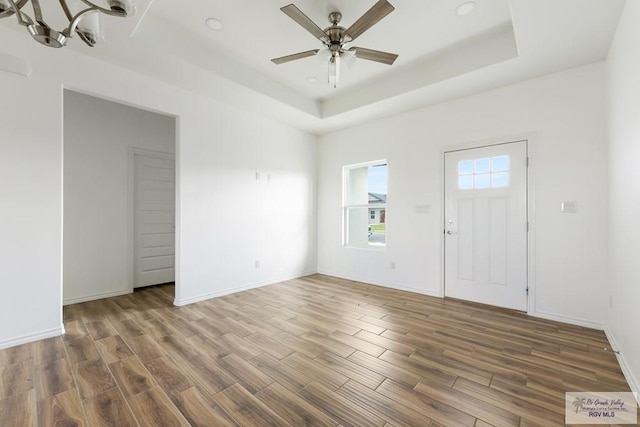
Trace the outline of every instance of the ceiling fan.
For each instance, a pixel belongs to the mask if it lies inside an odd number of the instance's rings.
[[[343,15],[339,12],[333,12],[328,15],[331,25],[323,30],[293,4],[282,7],[282,11],[324,44],[327,49],[322,51],[329,53],[329,81],[335,88],[339,79],[340,57],[354,57],[391,65],[399,55],[355,46],[348,48],[344,45],[353,41],[395,9],[387,0],[380,0],[354,23],[348,29],[339,25]],[[276,64],[280,64],[317,55],[322,49],[314,49],[277,58],[270,60]]]

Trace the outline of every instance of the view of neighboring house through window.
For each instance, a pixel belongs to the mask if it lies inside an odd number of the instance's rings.
[[[343,220],[344,233],[343,238],[344,244],[348,246],[361,247],[386,246],[386,219],[387,197],[387,163],[385,159],[379,161],[347,166],[343,170],[344,187]]]

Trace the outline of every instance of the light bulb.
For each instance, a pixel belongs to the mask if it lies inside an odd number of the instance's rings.
[[[346,63],[347,67],[351,68],[355,63],[356,61],[356,56],[355,51],[351,51],[345,50],[341,55],[344,60],[344,63]]]
[[[100,33],[100,13],[96,12],[84,14],[78,25],[77,30],[85,35],[93,45],[103,40]]]
[[[330,57],[329,64],[328,83],[333,85],[334,88],[336,88],[339,81],[340,65],[340,56],[338,55]]]

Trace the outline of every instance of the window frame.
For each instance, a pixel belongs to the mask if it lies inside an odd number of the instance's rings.
[[[385,224],[387,224],[388,214],[388,191],[389,169],[389,162],[385,159],[381,159],[361,163],[345,165],[342,168],[342,246],[348,248],[371,250],[385,250],[387,246],[388,231],[385,227],[385,242],[381,244],[373,244],[369,242],[365,245],[354,244],[349,242],[349,211],[352,209],[367,209],[367,218],[371,218],[371,211],[375,209],[380,208],[385,211]],[[383,203],[372,204],[367,201],[367,203],[348,203],[348,185],[349,171],[360,168],[367,168],[371,166],[381,166],[384,165],[387,167],[387,174],[386,178],[387,184],[387,202]]]
[[[457,189],[461,191],[484,190],[508,188],[510,186],[511,168],[511,159],[509,155],[500,155],[491,157],[482,157],[462,160],[458,161],[457,168]],[[495,160],[506,158],[506,166],[500,166],[496,167],[494,164]],[[478,163],[482,161],[486,161],[487,165],[486,169],[478,170]],[[488,181],[486,185],[478,185],[480,176]],[[463,178],[469,179],[469,183],[462,185]],[[498,176],[506,178],[504,182],[497,180]],[[463,169],[462,164],[471,164],[471,168],[467,167]]]

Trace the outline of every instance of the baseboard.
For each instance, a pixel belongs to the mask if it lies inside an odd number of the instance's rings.
[[[215,292],[204,294],[190,298],[180,299],[174,299],[174,305],[181,306],[192,304],[210,299],[232,294],[253,289],[278,283],[303,277],[317,273],[314,271],[310,272],[304,272],[297,275],[284,277],[262,282],[256,282]]]
[[[360,277],[341,274],[325,271],[318,271],[318,274],[359,282],[378,286],[386,288],[398,290],[430,296],[440,298],[444,297],[440,294],[431,292],[418,288],[411,287],[393,284],[377,281],[373,281],[367,278]]]
[[[528,314],[532,316],[555,321],[597,330],[605,330],[605,324],[590,321],[556,314],[552,314],[543,312],[536,311]]]
[[[59,336],[65,334],[64,326],[59,326],[61,327],[33,334],[26,335],[21,337],[10,339],[11,340],[0,341],[0,350],[3,349],[40,340]]]
[[[624,376],[627,381],[639,404],[640,404],[640,383],[631,370],[625,356],[622,352],[616,355],[617,359],[619,363]],[[611,330],[607,326],[604,330],[606,336],[610,343],[613,350],[619,350],[620,348],[616,341],[615,336]]]
[[[96,294],[80,297],[65,299],[63,301],[63,306],[69,305],[101,299],[119,296],[124,295],[131,293],[131,290],[127,289],[123,290],[102,293]]]

